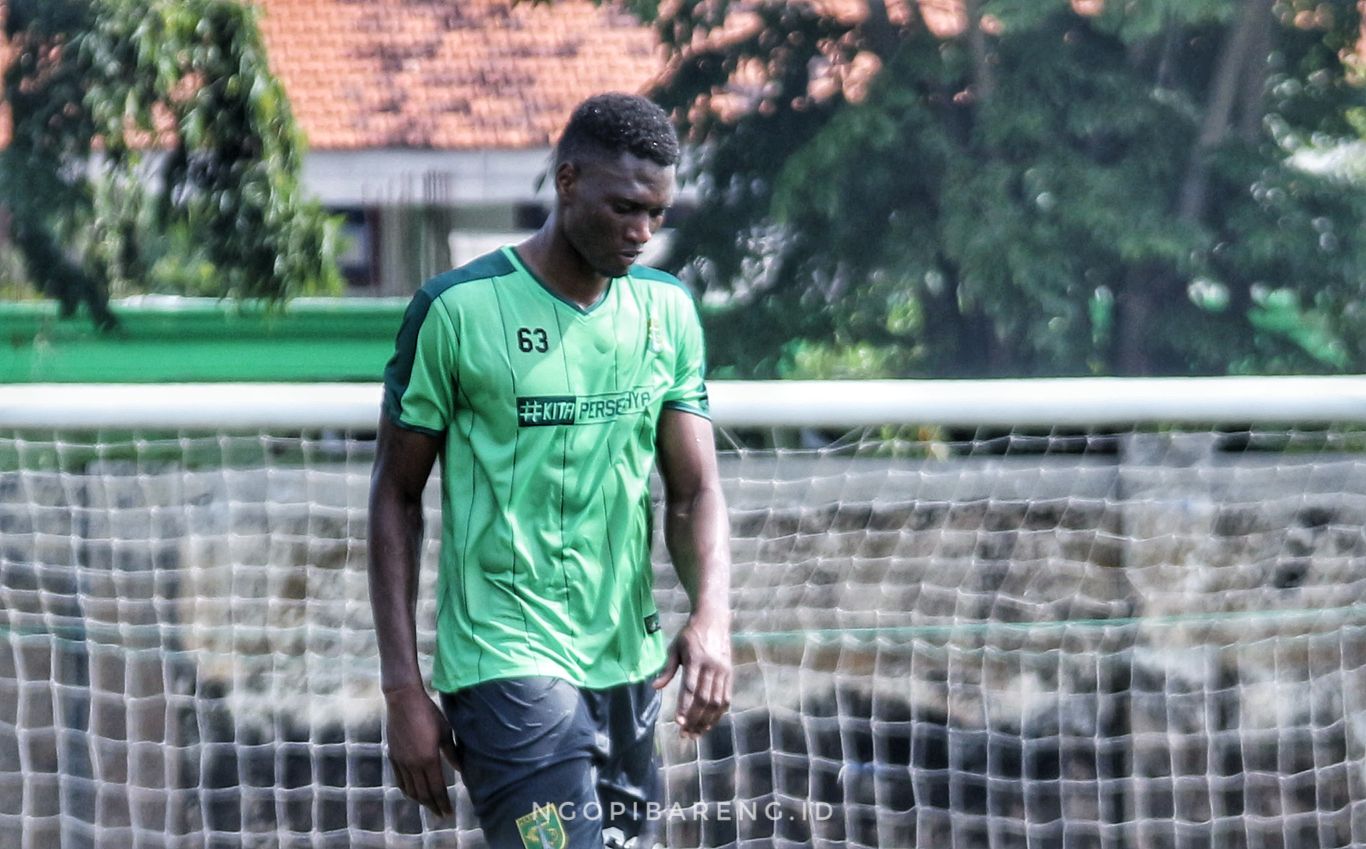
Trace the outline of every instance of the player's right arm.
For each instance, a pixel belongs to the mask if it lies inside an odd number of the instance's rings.
[[[441,762],[442,753],[456,766],[455,743],[447,721],[426,690],[419,670],[415,618],[423,524],[422,494],[442,446],[453,408],[454,363],[458,344],[447,312],[421,289],[407,308],[396,342],[396,352],[386,368],[384,406],[371,482],[369,540],[369,586],[381,664],[381,686],[386,702],[386,732],[390,759],[401,791],[443,817],[452,811]]]
[[[450,816],[452,809],[440,756],[457,766],[455,743],[447,721],[426,690],[419,668],[415,625],[419,567],[423,530],[422,493],[442,444],[439,438],[395,425],[382,416],[371,483],[369,510],[369,588],[381,663],[381,685],[386,707],[386,731],[390,758],[400,789],[409,797],[441,816]]]

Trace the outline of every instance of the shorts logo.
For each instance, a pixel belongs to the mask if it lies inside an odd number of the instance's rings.
[[[585,396],[520,396],[515,400],[519,427],[531,427],[603,423],[628,415],[642,412],[649,407],[651,395],[647,389],[637,388],[609,394]]]
[[[533,805],[532,812],[517,819],[516,824],[524,846],[528,849],[565,849],[567,842],[567,835],[555,804]]]

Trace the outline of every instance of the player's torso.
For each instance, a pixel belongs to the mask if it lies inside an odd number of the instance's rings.
[[[661,650],[650,586],[648,481],[654,458],[655,427],[665,395],[674,382],[677,356],[666,330],[668,283],[618,277],[598,304],[585,311],[558,298],[519,267],[513,273],[450,287],[440,299],[458,342],[454,365],[455,402],[443,460],[447,511],[456,519],[447,525],[442,557],[448,561],[452,601],[446,612],[461,619],[447,630],[451,640],[470,639],[448,653],[467,660],[450,664],[461,675],[556,674],[588,684],[598,674],[625,681],[652,669]]]
[[[615,279],[600,302],[586,310],[561,299],[523,272],[452,290],[449,302],[460,345],[457,367],[456,430],[505,444],[518,441],[527,451],[553,442],[569,452],[561,461],[573,463],[610,449],[641,448],[652,452],[654,427],[664,395],[673,381],[675,363],[656,296],[661,283],[624,278]]]

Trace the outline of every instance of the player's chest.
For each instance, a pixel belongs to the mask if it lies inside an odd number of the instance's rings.
[[[602,423],[641,415],[657,415],[659,401],[672,383],[676,355],[654,310],[647,304],[614,304],[586,314],[553,304],[538,304],[467,325],[462,338],[458,378],[462,402],[481,417],[515,422],[521,427],[558,424]]]

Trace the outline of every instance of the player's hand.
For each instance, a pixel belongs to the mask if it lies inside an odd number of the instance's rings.
[[[458,757],[453,733],[443,713],[420,684],[385,693],[387,736],[389,755],[399,787],[405,795],[442,817],[451,816],[453,809],[441,760],[443,756],[454,768],[459,769]]]
[[[713,728],[729,707],[732,693],[732,669],[728,615],[708,616],[695,613],[670,645],[666,666],[652,684],[658,690],[668,685],[680,668],[683,672],[675,720],[684,739],[695,739]]]

